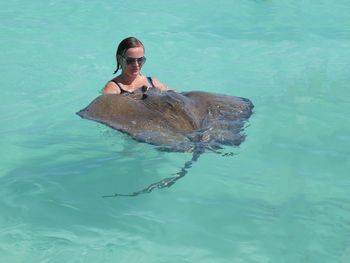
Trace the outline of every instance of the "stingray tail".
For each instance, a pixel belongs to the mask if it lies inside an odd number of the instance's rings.
[[[116,193],[112,195],[107,195],[102,197],[110,197],[127,196],[131,197],[132,196],[137,196],[141,194],[149,193],[156,189],[168,188],[174,184],[176,183],[176,181],[183,177],[187,174],[189,169],[191,168],[193,163],[197,161],[199,157],[204,151],[204,149],[195,149],[192,156],[191,160],[186,162],[179,172],[176,173],[176,175],[171,177],[165,178],[157,182],[151,184],[145,188],[139,191],[134,192],[129,194],[122,194]]]

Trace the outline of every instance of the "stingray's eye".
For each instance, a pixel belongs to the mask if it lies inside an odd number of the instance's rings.
[[[143,100],[147,98],[149,96],[146,94],[142,94],[142,98],[141,99]]]
[[[142,92],[146,92],[148,88],[146,87],[148,86],[142,86],[141,90]]]

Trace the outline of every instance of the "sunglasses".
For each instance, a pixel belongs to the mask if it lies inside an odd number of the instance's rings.
[[[140,65],[143,65],[146,61],[146,57],[142,56],[144,57],[135,58],[127,57],[123,57],[122,55],[122,57],[128,66],[129,65],[130,65],[136,62]]]

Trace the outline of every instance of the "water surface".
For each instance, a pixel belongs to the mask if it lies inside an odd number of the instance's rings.
[[[348,174],[350,141],[349,105],[350,63],[350,3],[344,0],[334,1],[289,0],[279,1],[131,1],[29,1],[17,0],[0,3],[0,68],[1,72],[0,121],[0,262],[318,262],[350,262],[350,179]],[[172,187],[134,198],[102,199],[102,195],[118,192],[132,192],[177,172],[192,154],[157,152],[153,146],[136,142],[126,136],[99,124],[80,119],[75,113],[98,95],[101,88],[112,76],[115,66],[114,56],[117,43],[131,34],[139,38],[145,43],[147,60],[143,70],[145,75],[155,76],[178,91],[201,90],[250,98],[255,104],[255,111],[245,131],[247,139],[239,148],[226,147],[224,151],[235,155],[226,157],[210,152],[202,155],[186,176]]]

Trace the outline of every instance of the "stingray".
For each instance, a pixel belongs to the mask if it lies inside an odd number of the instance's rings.
[[[247,120],[252,115],[253,104],[249,99],[200,91],[182,92],[181,93],[173,91],[160,92],[155,89],[140,89],[140,92],[119,94],[104,94],[97,97],[86,107],[76,113],[82,118],[95,121],[106,125],[114,129],[127,134],[138,141],[155,145],[160,151],[191,152],[192,156],[191,160],[185,163],[179,172],[172,176],[151,184],[143,189],[129,194],[112,194],[104,197],[127,196],[135,196],[145,193],[149,193],[158,188],[170,187],[179,179],[185,176],[192,165],[206,150],[218,152],[226,145],[233,146],[238,146],[245,140],[243,129]]]

